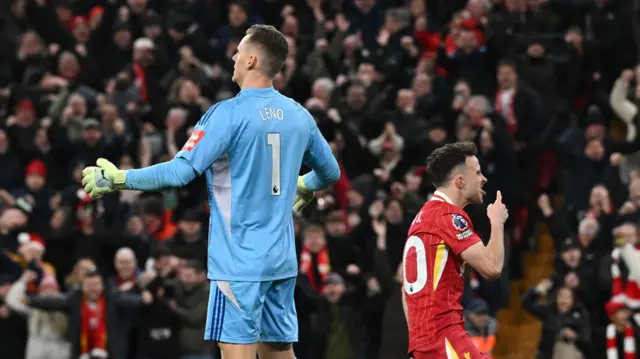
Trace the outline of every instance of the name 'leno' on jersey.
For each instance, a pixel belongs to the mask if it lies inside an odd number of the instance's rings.
[[[262,120],[283,120],[284,118],[284,111],[279,108],[265,107],[262,109],[258,110]]]

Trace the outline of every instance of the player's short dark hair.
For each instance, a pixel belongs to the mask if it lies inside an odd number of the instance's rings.
[[[261,47],[261,49],[264,53],[266,58],[263,64],[263,70],[265,74],[271,78],[275,77],[282,69],[289,52],[289,45],[284,35],[274,27],[269,25],[253,25],[247,30],[246,34],[251,35],[248,41]]]
[[[450,180],[451,172],[457,167],[465,163],[467,158],[477,155],[477,146],[472,142],[458,142],[456,143],[448,144],[437,149],[427,158],[427,167],[429,176],[434,186],[439,187],[445,184]]]

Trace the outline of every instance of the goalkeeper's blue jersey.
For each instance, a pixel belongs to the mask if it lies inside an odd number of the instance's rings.
[[[292,210],[296,192],[298,175],[303,162],[314,170],[320,169],[324,172],[339,173],[338,165],[328,144],[321,134],[313,118],[305,108],[271,88],[243,90],[235,97],[212,106],[196,125],[188,141],[176,156],[186,159],[199,175],[205,172],[211,213],[209,228],[208,263],[208,279],[213,280],[246,281],[266,281],[294,277],[298,272],[295,245]]]

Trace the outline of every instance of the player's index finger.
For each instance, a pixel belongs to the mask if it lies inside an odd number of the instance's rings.
[[[498,190],[496,196],[496,202],[500,202],[502,201],[502,197],[501,192],[502,191]]]

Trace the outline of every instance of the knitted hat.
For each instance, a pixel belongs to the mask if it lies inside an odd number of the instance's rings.
[[[624,302],[617,301],[611,300],[605,304],[605,310],[609,318],[613,317],[617,311],[628,308]]]
[[[83,203],[90,203],[92,200],[89,194],[82,188],[81,188],[76,191],[76,195],[79,201]]]
[[[28,245],[41,248],[41,250],[45,251],[45,241],[42,237],[35,234],[23,232],[18,235],[18,241],[20,245]]]
[[[45,178],[47,174],[47,170],[46,166],[43,161],[39,160],[34,160],[30,162],[29,163],[25,169],[25,177],[36,175]]]

